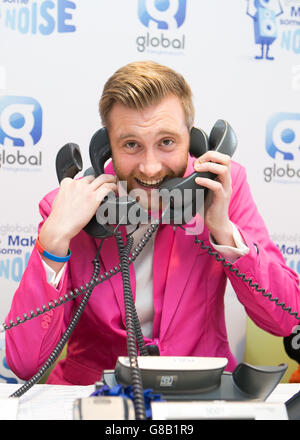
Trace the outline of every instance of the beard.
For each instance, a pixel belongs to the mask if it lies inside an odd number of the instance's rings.
[[[142,206],[147,214],[148,222],[146,223],[151,223],[151,220],[157,219],[164,208],[162,197],[159,196],[159,186],[164,182],[173,178],[180,178],[184,176],[187,167],[188,159],[188,154],[187,154],[181,166],[176,171],[169,168],[167,168],[156,176],[154,180],[161,181],[157,186],[146,186],[141,183],[141,181],[149,180],[144,176],[138,171],[134,171],[129,174],[125,174],[116,162],[114,156],[112,156],[112,161],[115,173],[118,179],[118,197],[129,196],[137,200],[140,206]]]
[[[116,175],[119,182],[126,182],[123,188],[127,187],[127,194],[137,188],[137,181],[143,180],[147,180],[147,177],[138,172],[133,172],[128,175],[123,172],[118,165],[115,159],[113,154],[112,157],[112,161],[114,170]],[[187,167],[188,161],[188,156],[187,154],[185,160],[179,169],[175,171],[170,169],[167,169],[163,172],[151,179],[153,180],[161,180],[165,181],[177,177],[183,177],[185,173]]]

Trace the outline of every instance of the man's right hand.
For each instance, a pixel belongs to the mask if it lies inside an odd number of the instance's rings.
[[[97,177],[89,176],[74,180],[70,178],[64,178],[61,182],[60,188],[53,203],[51,212],[42,227],[39,234],[39,240],[44,249],[57,256],[66,256],[70,245],[70,240],[80,232],[85,227],[95,214],[104,197],[111,191],[117,192],[116,176],[107,174],[103,174]],[[46,263],[58,273],[64,263],[58,263],[43,257]]]

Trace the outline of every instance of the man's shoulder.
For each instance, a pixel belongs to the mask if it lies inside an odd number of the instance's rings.
[[[239,163],[232,160],[231,161],[231,173],[232,181],[234,182],[240,180],[246,179],[246,170],[244,166]]]

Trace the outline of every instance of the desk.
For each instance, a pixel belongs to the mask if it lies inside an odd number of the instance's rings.
[[[18,404],[15,415],[11,414],[11,419],[22,420],[73,420],[73,403],[75,399],[89,396],[94,390],[94,386],[68,386],[58,385],[36,384],[22,396],[18,400]],[[267,400],[269,402],[284,402],[300,390],[300,384],[279,384]],[[1,416],[1,405],[5,405],[6,400],[1,400],[7,398],[22,385],[19,384],[0,384],[0,421],[4,419]]]

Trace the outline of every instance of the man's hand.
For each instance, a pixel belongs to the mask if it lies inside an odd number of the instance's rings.
[[[196,178],[196,183],[210,190],[205,201],[204,221],[210,232],[217,244],[235,247],[232,232],[232,226],[229,217],[228,211],[232,190],[230,167],[230,156],[212,150],[205,153],[199,158],[195,160],[194,165],[195,171],[200,172],[209,172],[213,173],[217,176],[215,180],[201,177]]]
[[[117,192],[116,177],[112,175],[103,174],[97,177],[89,176],[74,180],[70,178],[64,178],[61,182],[60,188],[53,203],[51,212],[41,229],[39,236],[40,243],[47,251],[57,256],[63,256],[67,255],[68,250],[71,239],[79,233],[88,223],[95,214],[104,197],[111,191]],[[56,272],[60,270],[63,264],[44,259]]]

